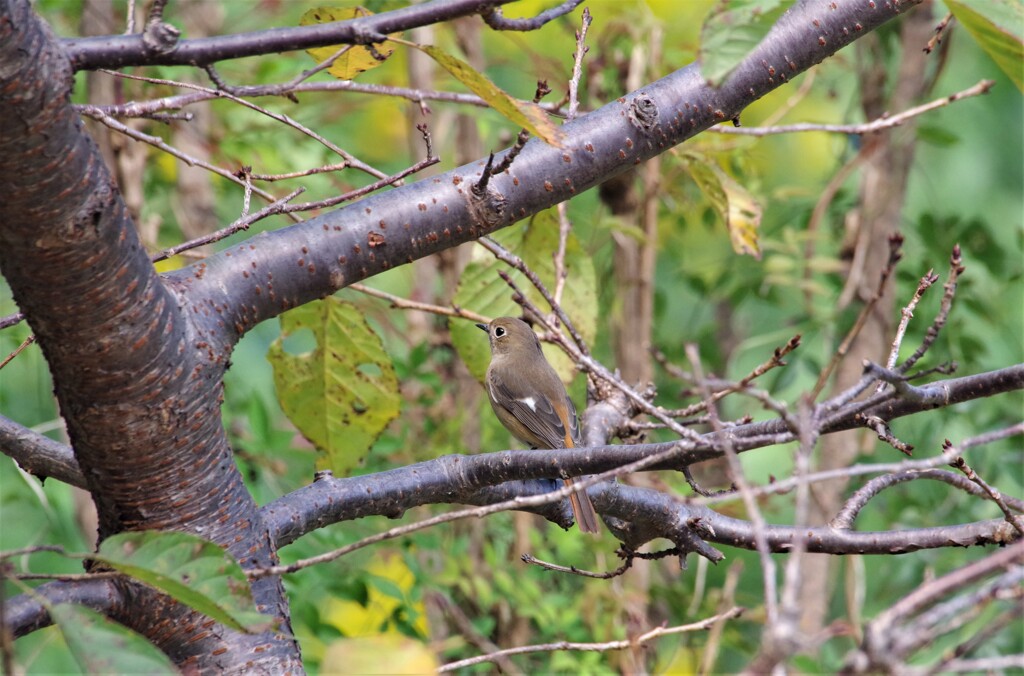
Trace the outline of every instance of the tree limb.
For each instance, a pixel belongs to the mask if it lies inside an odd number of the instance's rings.
[[[255,236],[200,263],[168,274],[168,282],[189,286],[191,302],[198,308],[217,307],[223,318],[226,342],[232,344],[255,324],[375,274],[484,236],[572,197],[718,123],[735,118],[751,103],[910,6],[903,3],[883,3],[872,8],[853,1],[824,4],[806,1],[794,5],[718,89],[707,85],[695,63],[565,125],[561,149],[534,138],[526,144],[508,172],[492,177],[484,194],[475,194],[469,187],[478,183],[486,163],[480,161],[375,196],[293,226]]]
[[[384,13],[331,23],[291,27],[179,41],[168,49],[157,49],[145,43],[144,34],[137,34],[65,39],[60,42],[75,71],[133,66],[162,65],[202,66],[220,61],[245,57],[274,54],[287,51],[345,44],[366,44],[383,41],[385,35],[475,14],[513,0],[434,0]]]

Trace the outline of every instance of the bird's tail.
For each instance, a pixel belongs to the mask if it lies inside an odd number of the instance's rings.
[[[581,491],[569,494],[570,500],[575,519],[581,531],[588,533],[600,533],[598,518],[590,499],[586,492]],[[568,478],[564,480],[566,487],[574,484],[573,479]]]

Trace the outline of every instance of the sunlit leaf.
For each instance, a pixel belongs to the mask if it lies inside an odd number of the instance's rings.
[[[532,102],[518,100],[499,88],[485,76],[463,61],[434,46],[403,43],[420,50],[429,56],[472,91],[486,101],[492,108],[518,126],[522,127],[552,146],[561,147],[563,143],[564,132],[552,122],[542,108]]]
[[[733,0],[717,3],[705,20],[701,30],[701,43],[698,55],[703,77],[711,84],[717,86],[764,38],[783,12],[793,4],[791,0]]]
[[[413,600],[410,595],[416,583],[415,575],[400,555],[394,552],[383,552],[375,556],[366,567],[367,576],[366,587],[367,596],[363,604],[356,600],[333,597],[324,600],[320,609],[320,616],[325,623],[333,626],[350,638],[383,634],[402,634],[393,619],[396,611],[403,607],[412,611],[415,616],[413,627],[418,634],[424,637],[429,635],[425,608],[422,600]]]
[[[368,47],[361,45],[354,45],[336,59],[326,71],[340,80],[351,80],[361,73],[372,69],[382,64],[382,60],[376,59]],[[302,26],[343,21],[372,15],[373,13],[362,7],[317,7],[304,12],[299,22]],[[306,50],[317,63],[322,63],[335,54],[343,45],[312,48]],[[386,46],[387,43],[373,43],[373,47],[377,54],[386,59],[394,52],[393,47]],[[388,36],[396,38],[401,36],[401,31]]]
[[[104,540],[94,558],[162,592],[219,622],[240,631],[261,631],[269,627],[270,619],[256,610],[247,579],[239,564],[219,546],[190,533],[145,531],[119,533]]]
[[[106,674],[175,674],[179,673],[168,657],[141,635],[87,607],[69,604],[56,604],[49,609],[51,617],[63,636],[70,652],[81,668],[83,673]]]
[[[747,254],[759,259],[761,255],[759,244],[759,230],[762,214],[761,204],[741,185],[730,177],[715,164],[689,152],[685,157],[687,169],[715,211],[727,227],[734,251],[739,254]]]
[[[343,477],[359,464],[379,435],[399,413],[401,400],[397,379],[390,358],[384,350],[379,337],[368,325],[358,308],[330,296],[281,314],[281,336],[269,347],[268,358],[273,366],[276,390],[282,408],[301,433],[325,454],[317,465]],[[308,349],[289,349],[289,337],[297,339],[310,338]]]
[[[159,273],[164,273],[173,271],[181,268],[190,263],[185,257],[178,255],[154,263],[155,270]]]
[[[321,673],[363,675],[377,675],[434,674],[439,666],[434,652],[423,642],[410,638],[394,634],[389,634],[369,637],[337,639],[328,646],[321,665]]]
[[[1024,5],[1018,0],[990,0],[968,3],[957,0],[948,0],[946,4],[954,15],[998,66],[1020,90],[1024,91],[1024,28]]]

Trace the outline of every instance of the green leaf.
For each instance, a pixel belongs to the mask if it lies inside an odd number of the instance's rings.
[[[170,596],[180,602],[224,625],[243,632],[263,631],[270,626],[270,619],[256,610],[247,579],[239,564],[218,545],[190,533],[145,531],[119,533],[104,540],[97,554],[90,556]]]
[[[728,230],[734,251],[738,254],[748,254],[760,260],[761,254],[759,244],[759,229],[762,216],[762,208],[753,195],[716,165],[707,159],[692,153],[687,153],[683,155],[688,171]]]
[[[281,317],[281,336],[269,347],[268,358],[273,367],[277,395],[285,413],[306,438],[325,454],[317,465],[343,477],[359,464],[379,435],[399,413],[401,401],[397,379],[391,362],[378,337],[355,306],[331,297],[286,312]],[[304,333],[313,337],[309,350],[295,355],[286,349],[287,341]]]
[[[713,86],[719,85],[728,75],[765,37],[781,15],[793,4],[791,0],[732,0],[728,2],[719,2],[704,21],[701,31],[701,43],[698,53],[702,76]]]
[[[175,674],[179,673],[168,657],[141,635],[87,607],[70,604],[56,604],[48,609],[52,619],[63,635],[71,654],[85,673],[158,674]]]
[[[570,232],[566,246],[565,266],[568,274],[561,302],[577,330],[588,344],[593,346],[596,336],[598,310],[596,277],[592,257],[584,250],[575,236]],[[551,294],[555,289],[554,255],[558,248],[559,228],[556,209],[551,209],[535,215],[526,231],[521,257],[529,268],[536,272]],[[544,351],[549,361],[565,382],[570,382],[578,372],[575,366],[563,351],[552,345],[544,345]],[[543,310],[548,309],[543,297],[529,283],[523,286],[529,300]]]
[[[521,308],[511,300],[512,291],[496,274],[503,268],[525,293],[528,299],[544,312],[549,309],[540,294],[520,272],[511,270],[488,254],[471,262],[463,272],[454,300],[456,305],[492,317],[521,315]],[[565,263],[568,275],[561,304],[586,342],[592,344],[596,335],[597,317],[596,275],[591,257],[585,251],[571,232],[567,241]],[[556,211],[548,210],[535,216],[527,227],[514,229],[511,234],[502,233],[501,244],[521,258],[538,276],[552,294],[555,288],[553,255],[557,251],[559,234]],[[469,322],[457,320],[450,323],[453,345],[473,375],[482,383],[489,361],[489,347],[486,335]],[[545,355],[565,382],[571,381],[577,370],[566,355],[556,347],[544,344]]]
[[[532,102],[518,100],[501,89],[467,63],[433,46],[404,42],[402,43],[421,51],[429,56],[472,91],[486,101],[492,108],[518,126],[522,127],[552,146],[563,147],[564,132],[552,122],[542,108]]]
[[[947,0],[946,4],[957,19],[1019,89],[1024,92],[1024,30],[1024,5],[1018,0],[987,0],[983,2],[966,3],[959,0]]]
[[[353,45],[350,49],[336,59],[326,71],[340,80],[351,80],[361,73],[375,68],[384,62],[375,58],[367,46]],[[343,21],[372,15],[374,13],[362,7],[317,7],[304,12],[299,22],[302,26]],[[307,53],[318,63],[324,62],[337,52],[343,45],[330,46],[307,49]],[[393,48],[385,47],[383,43],[373,43],[373,47],[377,53],[386,59],[394,52]],[[401,31],[388,36],[394,38],[400,37]]]
[[[475,311],[492,318],[500,316],[518,316],[520,312],[519,306],[513,302],[511,288],[497,276],[497,271],[506,267],[480,248],[474,250],[474,258],[463,270],[453,302],[456,306]],[[478,381],[483,382],[490,357],[489,345],[486,335],[470,321],[456,319],[448,321],[453,346],[471,373]],[[506,248],[518,252],[521,248],[525,229],[512,227],[495,234],[494,238]],[[518,271],[505,269],[521,289],[529,282]]]
[[[960,142],[960,137],[954,132],[944,127],[926,124],[920,124],[915,131],[919,140],[926,142],[936,147],[945,148],[953,146]]]

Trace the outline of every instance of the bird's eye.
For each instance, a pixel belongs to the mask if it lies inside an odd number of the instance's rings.
[[[505,328],[500,327],[496,327],[498,328],[495,328],[494,335],[499,338],[504,336],[506,332]]]

